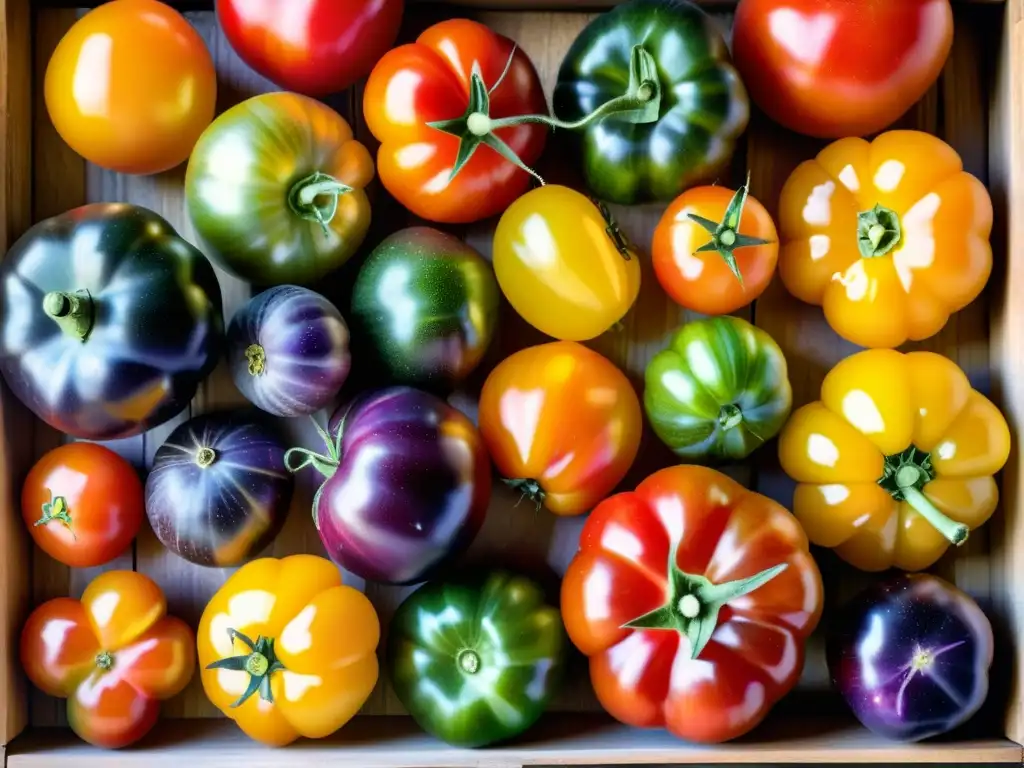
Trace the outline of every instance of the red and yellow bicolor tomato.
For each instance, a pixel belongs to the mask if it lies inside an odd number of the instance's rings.
[[[98,747],[117,748],[126,746],[145,736],[157,722],[161,701],[182,692],[195,670],[195,636],[187,624],[177,618],[166,615],[166,600],[159,586],[144,574],[131,571],[107,571],[96,577],[84,590],[81,600],[66,597],[50,600],[33,610],[22,631],[20,648],[21,662],[30,681],[47,694],[67,699],[67,718],[72,730],[82,739]]]
[[[641,437],[642,419],[638,397],[626,376],[603,356],[575,342],[554,342],[524,349],[505,359],[490,373],[482,389],[479,406],[479,428],[495,465],[507,484],[556,514],[574,515],[586,512],[617,486],[634,461]]]
[[[87,13],[69,29],[53,53],[46,69],[44,88],[46,106],[54,126],[63,139],[86,160],[108,169],[128,174],[154,174],[175,167],[186,160],[200,135],[215,115],[216,77],[211,56],[198,32],[175,10],[157,0],[112,0]]]

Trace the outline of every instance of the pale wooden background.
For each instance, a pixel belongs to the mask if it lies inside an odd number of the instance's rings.
[[[63,143],[48,121],[40,85],[50,52],[77,16],[76,10],[44,9],[36,12],[33,135],[34,221],[91,201],[128,201],[151,208],[167,218],[185,237],[194,240],[182,198],[183,167],[153,178],[124,177],[88,165]],[[989,6],[957,6],[955,49],[939,82],[898,126],[931,131],[948,141],[962,154],[966,168],[985,182],[989,165],[988,154],[991,44],[997,37],[999,11]],[[546,512],[536,513],[499,484],[484,529],[465,560],[470,563],[501,562],[529,571],[557,588],[557,578],[574,551],[582,519],[558,519]],[[654,278],[647,250],[664,205],[612,209],[621,225],[642,253],[643,281],[640,297],[619,332],[610,332],[590,344],[627,372],[640,394],[645,365],[691,315],[668,300]],[[799,304],[776,280],[754,307],[738,312],[771,334],[787,354],[796,406],[816,398],[823,375],[837,361],[855,350],[827,327],[819,309]],[[418,4],[408,9],[403,40],[442,17],[466,14],[513,38],[530,55],[550,96],[562,55],[593,13],[484,11]],[[774,214],[780,189],[791,169],[825,145],[780,129],[754,110],[751,126],[736,152],[731,176],[717,181],[735,185],[750,168],[753,194]],[[146,527],[132,551],[104,568],[134,568],[153,577],[166,590],[171,611],[195,625],[207,600],[230,572],[191,565],[165,550]],[[914,347],[935,350],[958,361],[981,391],[989,391],[988,311],[982,298],[953,318],[942,334]],[[220,109],[275,87],[248,69],[229,48],[209,10],[187,14],[207,42],[218,68]],[[975,531],[965,548],[944,558],[934,570],[986,602],[993,588],[989,551],[990,527]],[[349,288],[362,259],[383,235],[417,222],[374,184],[372,234],[354,261],[321,287],[346,313]],[[516,349],[547,340],[503,305],[500,330],[481,369],[451,401],[473,417],[476,391],[490,367]],[[280,556],[298,552],[324,553],[308,512],[316,477],[304,475],[285,528],[265,554]],[[60,595],[78,595],[100,569],[68,569],[34,549],[32,557],[32,604]],[[742,465],[723,468],[742,481],[788,505],[793,488],[778,468],[773,442]],[[854,594],[869,578],[841,564],[830,552],[819,552],[829,607]],[[201,389],[191,408],[192,413],[243,403],[222,364]],[[142,468],[148,465],[160,444],[185,415],[140,437],[109,444]],[[639,457],[622,486],[627,489],[656,469],[676,462],[647,427]],[[164,717],[213,717],[219,714],[206,700],[197,677],[185,692],[165,705]],[[597,710],[581,658],[574,659],[574,676],[556,705],[559,710]],[[353,124],[358,138],[375,150],[375,142],[362,120],[361,89],[357,87],[327,101]],[[828,689],[820,633],[812,639],[799,691],[818,692]],[[32,691],[30,721],[34,726],[64,723],[64,703]],[[579,185],[552,138],[540,170],[548,181]],[[385,629],[390,612],[409,590],[350,581],[364,587],[378,609]],[[489,256],[494,220],[465,227],[444,227]],[[226,322],[251,293],[248,285],[221,273]],[[383,678],[363,711],[369,714],[399,714],[402,708]],[[57,445],[62,437],[38,423],[33,436],[35,456]],[[315,446],[312,432],[299,422],[287,425],[297,439]],[[716,14],[726,32],[731,19],[725,11]]]

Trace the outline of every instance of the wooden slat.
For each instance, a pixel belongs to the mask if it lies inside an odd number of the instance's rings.
[[[0,448],[0,624],[3,628],[4,662],[0,667],[0,744],[4,744],[20,732],[27,724],[26,687],[16,659],[19,632],[29,600],[30,548],[20,513],[20,482],[31,461],[30,443],[23,437],[31,431],[30,414],[3,385],[0,394],[0,434],[4,438]],[[27,0],[0,0],[0,245],[5,251],[29,225],[31,212],[31,81],[26,75],[31,69],[30,9]]]
[[[1024,744],[1024,557],[1024,451],[1021,446],[1024,439],[1024,287],[1024,147],[1021,143],[1024,132],[1024,0],[1010,0],[1006,6],[998,57],[992,113],[989,170],[996,211],[996,258],[999,268],[994,278],[991,339],[994,387],[998,401],[1011,424],[1015,438],[1010,459],[1004,471],[1001,486],[1001,514],[991,523],[993,598],[1000,615],[1000,638],[1010,646],[1001,660],[1007,672],[999,678],[1006,686],[1005,734]]]
[[[906,744],[880,739],[850,719],[813,715],[799,720],[771,718],[749,738],[723,745],[686,744],[663,731],[631,729],[598,715],[550,715],[523,739],[510,745],[474,750],[453,748],[423,733],[406,717],[359,717],[340,732],[322,741],[300,741],[284,751],[269,749],[251,741],[228,721],[170,721],[161,724],[145,741],[129,750],[102,752],[83,744],[65,731],[47,730],[32,732],[11,745],[8,768],[132,768],[222,768],[226,765],[243,765],[247,768],[278,768],[289,763],[309,768],[502,768],[539,765],[718,764],[848,764],[943,763],[949,765],[1022,763],[1021,746],[1004,739]]]

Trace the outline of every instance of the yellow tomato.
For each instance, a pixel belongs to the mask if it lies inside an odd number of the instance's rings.
[[[85,14],[63,37],[49,61],[44,82],[45,103],[56,130],[72,148],[90,162],[115,171],[136,174],[151,174],[173,168],[187,159],[197,139],[215,115],[216,77],[212,59],[201,37],[179,12],[156,0],[112,0]]]
[[[999,493],[993,476],[1006,462],[1010,448],[1010,433],[1005,419],[989,400],[973,389],[965,374],[952,361],[931,352],[904,353],[881,349],[861,352],[838,363],[823,380],[821,399],[796,411],[779,436],[781,467],[798,483],[792,509],[813,544],[834,549],[841,558],[864,571],[879,571],[892,567],[912,571],[928,568],[953,544],[963,544],[969,531],[983,524],[995,510]]]
[[[787,289],[800,300],[822,306],[827,322],[844,338],[864,347],[896,347],[909,340],[926,339],[941,330],[951,315],[973,301],[984,288],[993,266],[989,238],[994,217],[990,197],[980,181],[963,170],[961,159],[953,149],[935,136],[915,131],[891,131],[869,142],[859,138],[844,138],[826,147],[816,158],[799,165],[784,185],[780,202],[779,228],[782,245],[779,255],[779,274]]]
[[[494,235],[493,264],[500,287],[515,310],[529,323],[544,333],[561,340],[582,341],[597,337],[622,319],[637,298],[640,282],[640,269],[638,257],[607,211],[583,195],[564,186],[548,185],[533,190],[517,199],[502,215]]]
[[[252,738],[270,745],[286,745],[299,737],[320,738],[330,735],[354,716],[369,696],[379,676],[376,652],[381,628],[373,604],[360,592],[342,584],[339,569],[325,558],[309,555],[295,555],[281,559],[265,558],[252,561],[236,571],[213,597],[202,615],[197,635],[203,687],[210,700]]]

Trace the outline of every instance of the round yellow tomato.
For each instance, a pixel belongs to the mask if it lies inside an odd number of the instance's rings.
[[[94,164],[123,173],[152,174],[171,169],[187,159],[197,139],[215,115],[216,79],[212,59],[201,37],[179,12],[156,0],[113,0],[85,14],[65,35],[53,53],[46,71],[44,87],[46,107],[56,130],[75,151]]]
[[[561,340],[584,341],[597,337],[619,321],[634,303],[640,287],[640,269],[638,257],[606,209],[578,192],[563,186],[547,185],[533,190],[518,198],[502,215],[494,235],[493,265],[500,288],[515,310],[529,323],[544,333]]]

